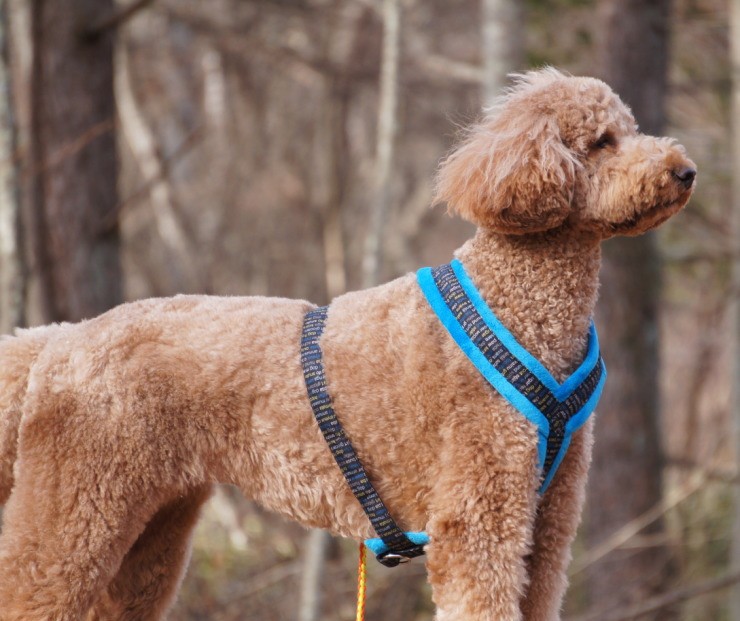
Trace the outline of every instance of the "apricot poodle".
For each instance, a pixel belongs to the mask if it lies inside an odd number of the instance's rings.
[[[315,307],[307,301],[254,297],[181,296],[128,303],[89,321],[24,330],[0,342],[0,502],[7,501],[0,543],[0,621],[69,621],[81,619],[153,620],[162,618],[174,599],[188,560],[189,540],[200,509],[215,482],[235,484],[249,498],[300,523],[359,540],[374,535],[370,522],[348,487],[323,438],[308,401],[300,352],[304,315]],[[439,320],[412,273],[384,285],[340,296],[331,303],[320,344],[334,408],[379,494],[402,529],[429,533],[426,561],[439,621],[559,620],[571,545],[581,511],[592,442],[590,421],[575,434],[553,481],[542,495],[538,429],[485,380]],[[476,234],[454,254],[487,305],[518,342],[560,383],[582,364],[588,347],[590,323],[597,296],[601,241],[615,235],[637,235],[662,223],[686,204],[694,186],[695,167],[674,140],[641,135],[628,108],[603,82],[546,69],[516,76],[514,84],[440,165],[435,197],[478,226]]]

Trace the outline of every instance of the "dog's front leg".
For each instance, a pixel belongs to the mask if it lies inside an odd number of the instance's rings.
[[[593,423],[590,419],[583,429],[575,434],[564,460],[541,502],[535,524],[533,549],[529,561],[530,584],[526,597],[521,601],[525,621],[558,621],[563,597],[567,586],[567,568],[571,558],[570,549],[579,523],[585,496],[585,487],[593,440]]]
[[[505,450],[496,449],[484,433],[451,446],[443,470],[444,474],[434,493],[433,507],[428,525],[431,542],[427,549],[427,568],[437,610],[436,621],[521,621],[520,601],[527,584],[526,556],[530,549],[536,502],[537,471],[536,466],[536,437],[528,438],[526,430],[514,446],[508,445]]]

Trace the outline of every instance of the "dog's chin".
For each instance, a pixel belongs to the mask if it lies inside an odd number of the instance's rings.
[[[686,205],[691,194],[690,191],[682,195],[679,199],[669,203],[653,206],[619,223],[609,224],[607,232],[609,237],[614,236],[626,236],[630,237],[637,236],[660,226],[672,217]]]

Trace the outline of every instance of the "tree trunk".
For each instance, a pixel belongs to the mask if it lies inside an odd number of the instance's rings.
[[[518,0],[482,0],[483,93],[484,105],[489,105],[493,99],[501,94],[501,90],[505,86],[507,74],[514,69],[518,69],[523,59],[523,18],[524,4]]]
[[[97,36],[83,35],[87,28],[113,12],[114,0],[77,0],[73,2],[58,2],[51,0],[32,0],[32,40],[34,55],[32,71],[32,174],[34,178],[32,206],[35,267],[39,280],[41,318],[46,321],[76,320],[96,315],[123,300],[119,251],[119,231],[116,217],[118,168],[114,128],[113,61],[113,35],[109,30]]]
[[[400,0],[384,0],[383,9],[383,24],[384,28],[379,91],[379,103],[377,137],[375,192],[371,212],[370,224],[366,238],[365,253],[363,259],[363,288],[371,287],[379,283],[382,265],[384,231],[391,192],[391,176],[395,153],[395,140],[397,132],[397,114],[400,49],[401,11]]]
[[[659,428],[659,364],[658,321],[660,282],[660,264],[654,235],[649,234],[636,239],[615,239],[605,245],[601,297],[597,315],[609,377],[597,417],[596,442],[591,476],[587,522],[587,539],[591,545],[597,545],[615,531],[656,504],[662,495],[662,461]],[[664,126],[667,71],[669,0],[603,0],[601,5],[602,69],[605,79],[631,107],[642,130],[650,134],[660,134]],[[588,585],[590,600],[606,609],[639,600],[661,590],[670,578],[671,558],[666,547],[653,547],[640,551],[616,551],[590,569]],[[655,522],[650,534],[663,532],[662,522]]]
[[[16,149],[17,126],[15,120],[13,98],[13,87],[9,35],[9,9],[7,0],[0,0],[0,87],[5,87],[0,89],[0,333],[6,334],[25,322],[25,272],[23,259],[20,208],[20,185]]]
[[[730,0],[730,47],[732,78],[731,118],[732,122],[732,196],[731,239],[733,243],[730,249],[733,258],[730,296],[727,310],[731,328],[731,344],[734,368],[732,377],[730,398],[736,467],[740,470],[740,297],[740,219],[740,0]],[[740,567],[740,486],[734,486],[734,514],[732,528],[732,539],[730,561],[732,567],[736,568]],[[740,586],[734,585],[729,600],[730,619],[740,619]]]

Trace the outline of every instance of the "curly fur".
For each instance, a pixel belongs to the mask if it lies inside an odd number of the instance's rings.
[[[189,538],[201,506],[216,481],[237,484],[247,497],[300,522],[358,539],[373,535],[368,521],[348,489],[316,425],[307,401],[298,353],[302,318],[311,303],[281,299],[182,296],[129,303],[87,322],[23,331],[0,342],[0,500],[8,499],[0,545],[0,620],[161,619],[173,599],[188,559]],[[341,296],[332,303],[321,346],[336,410],[386,504],[403,529],[429,531],[427,565],[439,621],[551,621],[558,620],[571,544],[579,518],[592,442],[590,424],[578,433],[546,496],[538,499],[537,430],[489,387],[441,327],[410,274],[382,286]],[[615,234],[637,234],[662,222],[685,205],[693,188],[693,164],[673,141],[638,134],[630,111],[604,83],[548,69],[516,76],[514,85],[441,165],[436,185],[438,199],[480,228],[456,254],[502,323],[560,380],[573,371],[584,355],[588,325],[597,297],[600,241]]]

